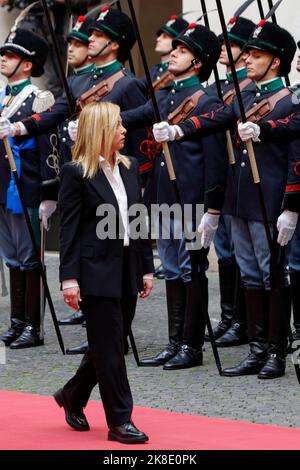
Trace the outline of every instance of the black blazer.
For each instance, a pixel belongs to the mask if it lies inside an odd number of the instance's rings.
[[[61,183],[59,196],[60,218],[60,282],[69,279],[77,279],[79,284],[82,295],[99,296],[121,298],[122,292],[123,239],[109,239],[101,240],[97,237],[96,228],[102,217],[96,215],[97,208],[102,204],[110,204],[114,206],[116,212],[117,224],[122,224],[117,201],[113,191],[104,173],[100,171],[93,179],[84,178],[81,169],[71,162],[63,166],[61,174]],[[150,240],[130,240],[129,251],[132,294],[136,294],[143,289],[143,275],[154,271],[152,250]],[[128,206],[142,202],[139,184],[138,163],[136,159],[130,158],[131,166],[128,170],[121,162],[119,166],[120,172],[127,194]]]

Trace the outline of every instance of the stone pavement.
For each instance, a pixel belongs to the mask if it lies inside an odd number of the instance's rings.
[[[160,368],[137,368],[131,350],[127,358],[128,374],[133,393],[135,405],[157,408],[179,412],[260,423],[300,427],[300,390],[290,358],[288,360],[287,372],[283,378],[272,381],[259,381],[256,376],[241,378],[223,378],[218,375],[210,345],[205,344],[204,366],[182,371],[164,371]],[[17,351],[6,349],[7,359],[6,365],[0,365],[0,389],[51,395],[74,373],[80,361],[80,356],[61,356],[48,308],[46,312],[45,329],[46,333],[45,346]],[[133,330],[141,357],[150,356],[158,352],[167,340],[167,329],[164,281],[155,281],[155,288],[151,298],[146,301],[139,301]],[[52,255],[46,257],[49,284],[58,317],[62,318],[72,313],[63,302],[58,282],[58,256]],[[213,322],[217,322],[219,313],[218,282],[217,272],[208,272],[210,291],[210,315]],[[237,364],[247,353],[248,347],[243,347],[219,350],[223,366],[231,366]],[[77,345],[85,338],[85,329],[79,326],[61,327],[66,347]],[[0,297],[0,334],[4,331],[8,323],[8,311],[9,301],[8,297]],[[99,399],[98,390],[94,389],[92,398]]]

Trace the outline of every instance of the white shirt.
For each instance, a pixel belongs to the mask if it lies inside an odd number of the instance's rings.
[[[122,179],[120,173],[119,169],[120,157],[117,157],[113,169],[107,160],[101,156],[99,157],[102,170],[104,173],[113,191],[118,203],[120,214],[124,228],[124,246],[129,246],[129,231],[128,208],[128,203],[126,190]]]

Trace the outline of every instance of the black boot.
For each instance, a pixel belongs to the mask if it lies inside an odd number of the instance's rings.
[[[236,264],[225,262],[219,260],[219,282],[220,294],[221,316],[221,320],[217,326],[213,330],[214,338],[217,339],[224,335],[225,332],[229,329],[231,325],[234,312],[234,303],[235,295],[236,279],[237,269]],[[210,341],[209,335],[205,335],[205,341]]]
[[[265,365],[258,375],[258,379],[275,379],[283,376],[285,372],[286,362],[286,351],[288,340],[287,342],[291,312],[291,291],[290,286],[279,290],[269,292],[269,340],[268,357]]]
[[[41,307],[40,284],[40,276],[38,268],[33,270],[28,270],[24,271],[26,280],[25,303],[25,323],[26,325],[22,333],[17,340],[13,342],[10,346],[11,349],[20,349],[38,346],[42,345],[44,342],[40,337],[40,326],[41,318],[40,311]]]
[[[237,367],[224,369],[223,374],[224,376],[231,377],[249,375],[257,375],[263,367],[266,361],[268,345],[267,335],[268,315],[268,302],[267,291],[260,289],[246,289],[245,292],[247,315],[248,334],[249,336],[250,354]]]
[[[18,268],[14,268],[9,270],[10,274],[10,291],[11,313],[11,325],[7,332],[3,334],[0,338],[0,340],[4,342],[7,347],[13,342],[20,336],[22,332],[24,327],[25,307],[25,273]]]
[[[79,346],[71,348],[69,348],[66,350],[66,354],[69,355],[84,354],[87,352],[88,348],[88,342],[86,341],[85,341],[79,345]]]
[[[207,302],[208,282],[205,274],[199,274],[194,276],[193,280],[185,284],[186,290],[186,305],[184,321],[183,342],[177,354],[164,365],[163,370],[171,370],[184,369],[202,365],[203,359],[202,347],[204,342],[204,335],[206,323],[204,309],[207,309]]]
[[[292,299],[294,326],[295,330],[293,333],[293,337],[294,341],[299,341],[300,339],[300,272],[292,272],[294,273],[290,273],[291,289]]]
[[[145,359],[140,361],[141,366],[146,367],[156,367],[164,364],[176,355],[179,350],[182,341],[184,318],[185,313],[186,293],[184,282],[180,279],[175,281],[166,281],[166,291],[167,303],[168,319],[169,339],[169,343],[165,349],[154,357],[153,358]]]
[[[238,274],[239,278],[238,283],[238,287],[235,293],[235,300],[234,313],[231,326],[216,342],[217,347],[223,348],[228,347],[232,347],[242,345],[248,343],[248,337],[246,332],[247,326],[246,309],[245,302],[244,287],[241,279],[239,269]]]
[[[78,310],[70,316],[64,319],[58,321],[58,324],[62,326],[77,325],[83,324],[84,320],[84,316],[81,310]]]

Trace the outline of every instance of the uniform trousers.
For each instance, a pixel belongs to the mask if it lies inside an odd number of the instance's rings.
[[[137,296],[131,295],[130,291],[122,291],[123,299],[91,296],[82,296],[81,308],[86,318],[86,323],[88,342],[89,347],[75,375],[68,381],[63,390],[72,409],[76,411],[86,406],[92,390],[97,383],[105,412],[107,423],[109,428],[124,424],[130,420],[133,406],[133,401],[127,375],[124,353],[124,331],[122,313],[122,305],[127,307],[131,313],[136,301]],[[123,271],[123,289],[128,287],[128,282],[130,278],[128,254],[125,253]]]
[[[293,238],[288,246],[287,256],[288,260],[289,271],[292,272],[300,272],[300,222],[299,220],[296,231],[293,237]]]
[[[236,259],[240,269],[242,280],[246,288],[271,290],[270,267],[270,253],[263,223],[259,221],[253,221],[236,217],[232,217],[232,234],[235,251]],[[286,287],[288,283],[287,273],[284,268],[284,257],[279,264],[280,272],[282,279],[282,287]],[[270,224],[271,235],[274,231],[274,225]]]
[[[232,240],[231,225],[231,216],[222,214],[220,217],[218,227],[216,234],[214,238],[214,244],[217,256],[219,261],[225,262],[231,264],[235,264],[235,257],[234,248]]]
[[[32,270],[38,267],[33,251],[32,243],[26,223],[25,218],[23,214],[17,215],[12,213],[6,209],[4,205],[0,205],[0,256],[9,268],[19,268],[22,270]],[[40,245],[40,226],[38,214],[38,208],[28,208],[28,212],[31,222],[37,244]]]

